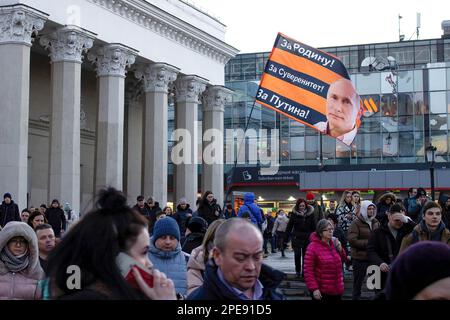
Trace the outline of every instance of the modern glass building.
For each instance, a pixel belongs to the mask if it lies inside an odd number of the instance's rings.
[[[450,168],[450,40],[445,35],[438,39],[319,48],[324,51],[337,56],[346,66],[366,108],[356,140],[351,148],[328,136],[322,136],[316,131],[256,103],[250,118],[251,110],[260,79],[270,52],[241,54],[228,62],[225,71],[226,86],[234,90],[233,103],[225,110],[225,129],[243,129],[249,120],[249,128],[279,129],[279,158],[281,166],[278,178],[260,179],[256,164],[240,166],[228,182],[233,190],[252,190],[264,200],[285,200],[289,196],[298,197],[308,190],[330,192],[330,197],[338,198],[336,191],[347,189],[358,189],[372,194],[394,189],[403,194],[410,187],[431,187],[429,165],[426,160],[426,148],[431,144],[437,148],[435,155],[436,181],[435,186],[438,191],[450,189],[450,178],[447,168]],[[247,139],[245,148],[257,142]],[[225,170],[226,174],[233,166],[227,165]]]

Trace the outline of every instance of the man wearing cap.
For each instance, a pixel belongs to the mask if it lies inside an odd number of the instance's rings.
[[[168,278],[173,281],[177,294],[185,295],[187,291],[187,264],[188,256],[182,252],[180,244],[180,233],[178,225],[174,219],[167,217],[159,220],[155,223],[153,230],[153,234],[150,240],[149,259],[153,263],[154,268],[166,274]]]
[[[186,231],[186,236],[184,240],[183,238],[182,245],[182,250],[186,253],[191,254],[192,250],[201,245],[208,227],[206,220],[200,217],[193,217],[188,220]]]
[[[12,200],[12,197],[10,193],[5,193],[3,199],[4,199],[0,207],[0,226],[3,228],[8,222],[13,221],[21,221],[19,208],[18,207],[16,203]]]
[[[315,199],[315,195],[311,192],[307,192],[306,197],[307,203],[313,207],[314,209],[313,213],[314,217],[314,226],[316,226],[318,222],[319,221],[324,218],[322,208]]]
[[[415,244],[409,248],[397,258],[392,267],[387,282],[385,293],[386,300],[450,300],[450,246],[445,244],[433,241],[425,241]]]

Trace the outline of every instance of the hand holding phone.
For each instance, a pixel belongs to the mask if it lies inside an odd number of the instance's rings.
[[[124,277],[126,281],[130,283],[132,287],[136,289],[140,289],[137,282],[133,272],[132,271],[133,267],[136,268],[144,281],[149,287],[153,287],[153,272],[149,269],[127,254],[122,252],[116,258],[117,264],[121,273]]]

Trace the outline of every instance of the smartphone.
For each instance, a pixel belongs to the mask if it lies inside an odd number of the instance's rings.
[[[129,284],[134,288],[140,290],[136,279],[132,270],[133,267],[136,267],[141,276],[146,283],[149,287],[153,287],[153,278],[152,271],[133,258],[129,255],[123,252],[120,252],[116,259],[116,262],[120,271],[122,275]]]

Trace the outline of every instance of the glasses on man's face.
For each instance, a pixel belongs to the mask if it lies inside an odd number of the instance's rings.
[[[10,240],[9,243],[16,245],[25,246],[27,243],[28,242],[24,239],[16,238],[14,238]]]
[[[332,228],[328,228],[323,231],[331,232],[334,232],[334,229]]]

